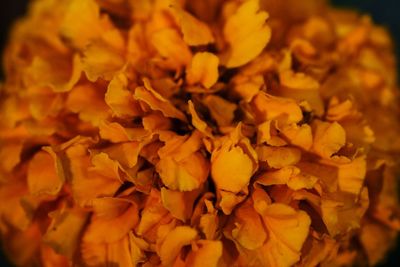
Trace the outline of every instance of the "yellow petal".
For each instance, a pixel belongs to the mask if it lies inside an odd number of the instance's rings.
[[[261,75],[247,76],[243,75],[239,75],[232,79],[234,85],[233,89],[241,98],[247,102],[249,102],[254,98],[252,97],[256,96],[264,84],[264,77]]]
[[[247,186],[253,173],[254,168],[253,163],[249,156],[244,153],[240,147],[235,147],[231,149],[227,148],[223,148],[222,150],[213,153],[211,161],[211,172],[213,180],[218,188],[221,189],[232,192],[238,192],[242,189]]]
[[[98,40],[92,43],[85,48],[84,53],[82,60],[82,67],[89,81],[94,82],[100,78],[105,80],[110,81],[118,71],[122,69],[125,63],[125,58],[123,49],[125,44],[120,32],[116,30],[105,33],[110,36],[104,38],[110,39],[116,42],[116,44],[110,44],[103,40]]]
[[[173,11],[177,17],[183,36],[183,40],[190,46],[206,45],[214,42],[214,38],[212,33],[207,24],[199,20],[184,10],[174,6],[172,6]]]
[[[256,150],[260,161],[266,161],[270,167],[278,169],[287,166],[294,165],[300,161],[301,157],[301,152],[299,149],[292,147],[281,147],[261,146],[257,146]]]
[[[268,43],[271,37],[271,28],[264,23],[268,17],[268,14],[263,11],[259,11],[259,0],[248,0],[241,4],[241,5],[232,16],[229,17],[225,24],[223,33],[225,40],[229,43],[230,47],[225,65],[229,68],[239,67],[251,61],[259,55]]]
[[[291,166],[285,166],[287,167],[282,167],[281,169],[273,171],[268,171],[260,175],[257,179],[257,183],[259,183],[265,186],[267,186],[277,184],[286,184],[289,182],[290,178],[300,173],[300,171],[297,167]]]
[[[159,149],[158,153],[161,158],[166,157],[172,157],[174,160],[179,161],[184,160],[192,154],[196,152],[200,149],[202,144],[201,140],[202,136],[200,132],[195,131],[189,136],[179,136],[174,133],[171,135],[167,134],[165,137],[163,134],[160,134],[160,140],[165,141],[165,146]]]
[[[144,240],[135,236],[131,231],[129,234],[130,253],[132,261],[133,266],[138,266],[139,263],[143,263],[146,262],[146,258],[147,258],[144,251],[149,249],[149,244]]]
[[[218,57],[211,53],[207,52],[199,52],[194,55],[189,66],[187,70],[186,79],[189,84],[194,84],[198,83],[202,84],[205,88],[209,88],[213,86],[217,82],[218,78],[218,69],[219,61]]]
[[[151,39],[151,43],[159,53],[161,57],[165,58],[171,65],[172,68],[179,68],[188,65],[191,59],[192,55],[190,50],[186,43],[183,40],[179,34],[175,29],[163,29],[156,32],[152,35]]]
[[[335,122],[331,123],[319,121],[314,121],[312,125],[314,138],[313,146],[312,148],[315,153],[325,158],[329,158],[341,148],[345,145],[346,139],[346,133],[339,123]]]
[[[146,138],[149,134],[145,129],[140,127],[138,128],[124,128],[121,124],[114,122],[109,123],[104,121],[102,121],[99,126],[99,132],[101,139],[108,140],[114,143],[117,143],[133,141],[141,141]]]
[[[282,87],[280,91],[280,95],[286,97],[302,101],[304,100],[308,102],[316,115],[321,116],[324,114],[324,107],[322,99],[319,90],[320,85],[318,81],[309,76],[308,76],[303,73],[294,73],[291,71],[286,71],[280,74],[280,81]]]
[[[237,193],[229,192],[231,191],[226,191],[219,189],[218,194],[220,195],[220,199],[218,203],[219,208],[220,207],[224,214],[229,215],[232,213],[232,212],[238,205],[239,204],[245,200],[248,194],[248,190],[249,189],[245,188],[243,190]]]
[[[303,117],[302,112],[298,104],[292,99],[276,97],[260,92],[254,97],[252,102],[255,114],[257,116],[258,120],[262,122],[272,120],[281,120],[289,124],[292,123],[297,123],[301,121]]]
[[[290,207],[285,205],[276,203],[277,204],[272,204],[267,207],[262,214],[264,222],[269,233],[269,238],[265,245],[261,248],[260,253],[266,266],[283,267],[289,267],[296,263],[300,258],[300,252],[304,242],[308,234],[311,221],[308,215],[303,211],[297,211]]]
[[[366,173],[367,163],[365,157],[359,157],[355,159],[350,163],[341,165],[338,166],[338,184],[341,191],[346,192],[352,193],[357,195],[360,193],[366,177]]]
[[[289,89],[300,90],[318,90],[320,86],[318,82],[319,81],[317,81],[311,77],[303,73],[295,73],[292,71],[285,71],[279,74],[281,85]]]
[[[307,124],[303,124],[299,127],[297,124],[293,124],[280,130],[287,140],[288,139],[291,144],[299,147],[307,151],[311,149],[313,142],[312,130],[310,126]]]
[[[61,26],[61,34],[72,41],[75,46],[82,48],[86,46],[91,39],[95,38],[101,34],[103,27],[100,17],[100,8],[97,3],[93,0],[83,1],[75,0],[70,2]],[[85,14],[85,16],[81,16],[80,14]]]

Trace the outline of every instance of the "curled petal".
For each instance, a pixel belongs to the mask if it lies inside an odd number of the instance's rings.
[[[202,266],[217,267],[220,259],[222,255],[223,246],[221,241],[200,240],[192,247],[194,247],[187,257],[186,262],[187,266],[200,267]]]
[[[178,226],[169,232],[166,236],[162,244],[161,245],[159,254],[163,265],[168,265],[172,263],[179,254],[181,250],[184,246],[188,245],[197,238],[197,231],[187,226]]]
[[[121,117],[125,117],[130,116],[130,117],[142,115],[142,112],[139,105],[135,100],[132,93],[128,90],[128,82],[127,77],[123,74],[119,74],[114,77],[111,81],[108,87],[107,91],[105,95],[105,101],[107,104],[113,111],[115,115]]]
[[[293,100],[288,98],[284,98],[276,97],[260,92],[254,97],[252,102],[255,114],[258,120],[262,122],[272,120],[279,120],[283,121],[287,123],[297,123],[301,121],[303,117],[302,112],[298,104]]]
[[[152,110],[157,110],[162,112],[164,116],[172,118],[176,118],[186,122],[186,116],[179,110],[173,106],[170,102],[155,91],[150,86],[148,83],[146,87],[139,87],[135,89],[134,95],[136,99],[144,102],[149,105]]]
[[[278,169],[287,166],[294,165],[300,161],[301,157],[301,152],[299,149],[291,147],[277,147],[263,146],[259,146],[256,150],[260,161],[266,161],[270,167]]]
[[[260,215],[255,211],[251,203],[246,203],[235,211],[234,217],[235,227],[232,231],[232,237],[243,247],[250,250],[253,250],[261,247],[264,243],[267,238],[267,233],[264,228]]]
[[[174,6],[172,8],[174,13],[177,17],[183,36],[184,41],[189,45],[192,46],[206,45],[214,42],[214,38],[212,33],[210,29],[207,24],[199,20],[186,11]]]

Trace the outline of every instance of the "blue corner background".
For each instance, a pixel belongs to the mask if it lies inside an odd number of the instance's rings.
[[[388,27],[392,33],[396,43],[396,48],[398,56],[398,62],[400,62],[399,58],[400,50],[400,0],[331,0],[336,5],[345,7],[349,7],[362,11],[360,12],[371,14],[375,22]],[[0,12],[0,51],[2,51],[7,37],[9,28],[13,20],[22,15],[25,11],[28,0],[7,0],[5,1],[1,1]],[[381,265],[381,267],[400,267],[400,239],[397,248],[390,254],[387,262]],[[12,267],[7,262],[0,249],[0,267]],[[189,0],[192,1],[203,1],[201,0]],[[308,1],[306,0],[298,0],[301,1]]]

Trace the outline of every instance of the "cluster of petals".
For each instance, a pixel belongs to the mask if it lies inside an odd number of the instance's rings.
[[[374,25],[370,18],[351,11],[334,9],[321,0],[37,0],[32,2],[27,15],[14,25],[4,57],[5,80],[1,85],[0,132],[0,231],[6,253],[16,266],[38,266],[203,267],[247,266],[290,267],[374,265],[383,260],[400,230],[400,206],[398,202],[396,177],[400,164],[400,100],[396,85],[396,69],[391,39],[384,28]]]

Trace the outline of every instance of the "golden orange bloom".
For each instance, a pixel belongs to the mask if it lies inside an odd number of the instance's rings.
[[[260,267],[373,266],[384,260],[400,229],[400,207],[397,188],[400,165],[400,98],[396,81],[396,68],[391,38],[385,29],[374,24],[368,16],[334,8],[321,0],[37,0],[31,3],[28,14],[14,25],[3,57],[5,78],[0,87],[0,231],[5,253],[16,266],[204,267],[249,266]]]

